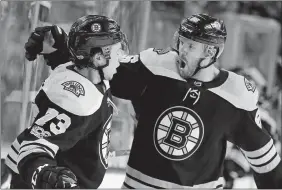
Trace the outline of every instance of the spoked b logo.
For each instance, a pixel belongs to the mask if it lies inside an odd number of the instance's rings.
[[[176,107],[172,107],[164,111],[159,117],[155,125],[153,137],[155,146],[158,152],[163,156],[168,159],[173,160],[183,160],[191,156],[199,147],[202,141],[204,134],[204,127],[203,123],[201,119],[196,112],[190,109],[185,107],[178,106]]]
[[[105,169],[109,168],[108,167],[108,160],[110,144],[110,138],[111,128],[111,124],[112,114],[108,119],[104,125],[102,133],[102,135],[101,139],[99,143],[99,154],[101,162]]]

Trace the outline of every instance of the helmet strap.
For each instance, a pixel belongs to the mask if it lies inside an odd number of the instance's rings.
[[[205,59],[203,58],[202,57],[198,63],[197,67],[191,77],[192,77],[199,72],[202,68],[200,65],[200,63]]]
[[[81,60],[77,58],[77,56],[74,51],[70,46],[69,48],[70,52],[72,55],[70,59],[75,64],[77,68],[81,69],[86,67],[89,65],[84,63],[85,64],[81,63],[86,61],[85,60]]]
[[[104,79],[104,75],[103,71],[101,67],[100,68],[99,66],[98,71],[102,82]]]
[[[197,73],[202,69],[206,68],[213,64],[217,61],[217,56],[219,52],[219,48],[217,48],[217,50],[215,54],[211,59],[210,63],[202,67],[201,68],[200,63],[205,59],[203,58],[202,57],[198,63],[198,66],[194,72],[192,76],[193,76]]]
[[[91,68],[96,70],[100,70],[108,66],[109,65],[109,61],[110,60],[106,59],[106,64],[105,65],[96,67],[92,62],[87,62],[89,63],[85,66],[90,67],[91,67]]]
[[[109,59],[106,59],[106,64],[102,66],[96,67],[97,70],[102,69],[108,66],[109,66]],[[93,64],[92,63],[92,65],[93,65]]]
[[[206,68],[215,63],[217,59],[214,57],[213,57],[209,64],[208,64],[205,66],[201,67],[200,64],[204,59],[205,58],[201,58],[199,62],[198,61],[198,65],[194,72],[192,76],[194,76],[196,74],[202,69]]]

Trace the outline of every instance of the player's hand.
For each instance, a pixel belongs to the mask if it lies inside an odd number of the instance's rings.
[[[37,168],[32,177],[32,187],[35,189],[79,189],[79,187],[77,183],[77,179],[74,173],[69,169],[64,167],[52,166],[45,165]]]
[[[35,60],[38,54],[43,54],[47,55],[57,50],[64,51],[66,51],[67,47],[67,35],[62,28],[59,27],[55,25],[51,26],[49,26],[39,27],[35,28],[34,32],[32,32],[28,40],[25,44],[25,48],[26,52],[25,57],[30,61],[31,61]]]

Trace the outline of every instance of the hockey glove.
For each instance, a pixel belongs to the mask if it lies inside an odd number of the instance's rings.
[[[25,57],[30,61],[32,61],[36,59],[37,55],[41,53],[42,54],[47,55],[52,53],[57,50],[63,53],[64,52],[68,52],[67,47],[67,35],[62,28],[59,27],[55,25],[51,26],[37,27],[34,32],[32,32],[28,40],[25,44],[25,48],[26,52]]]
[[[46,163],[45,165],[38,167],[36,171],[33,173],[31,183],[32,181],[32,187],[35,189],[79,189],[79,187],[77,183],[77,179],[75,175],[70,169],[63,167],[54,166],[50,166]]]

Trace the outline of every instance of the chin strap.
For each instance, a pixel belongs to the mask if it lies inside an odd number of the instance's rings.
[[[212,59],[209,64],[208,64],[205,66],[201,67],[200,64],[204,59],[205,58],[201,58],[199,62],[198,61],[198,65],[193,74],[191,77],[192,77],[196,74],[202,69],[206,68],[215,63],[217,59],[216,58],[212,58]]]
[[[96,67],[95,66],[92,62],[90,66],[90,67],[96,70],[98,70],[100,77],[102,81],[105,79],[104,76],[103,68],[107,67],[108,65],[109,67],[109,59],[106,59],[106,64],[102,66]]]
[[[219,48],[218,48],[216,53],[212,59],[211,59],[210,63],[203,67],[200,66],[200,63],[206,58],[200,58],[200,62],[199,60],[198,65],[191,77],[192,77],[196,74],[202,69],[206,68],[213,64],[217,61],[217,56],[219,52]],[[173,50],[179,54],[179,51],[174,48],[172,48]],[[184,63],[186,64],[185,61]]]
[[[101,67],[100,69],[99,67],[98,71],[102,82],[104,79],[104,74]]]
[[[86,66],[96,70],[100,70],[108,66],[109,66],[109,61],[110,60],[106,59],[106,64],[105,65],[96,67],[93,63],[89,61],[86,65]]]
[[[203,58],[202,57],[198,63],[197,67],[194,72],[191,76],[192,77],[199,72],[202,68],[201,66],[200,68],[200,63],[205,59]]]

